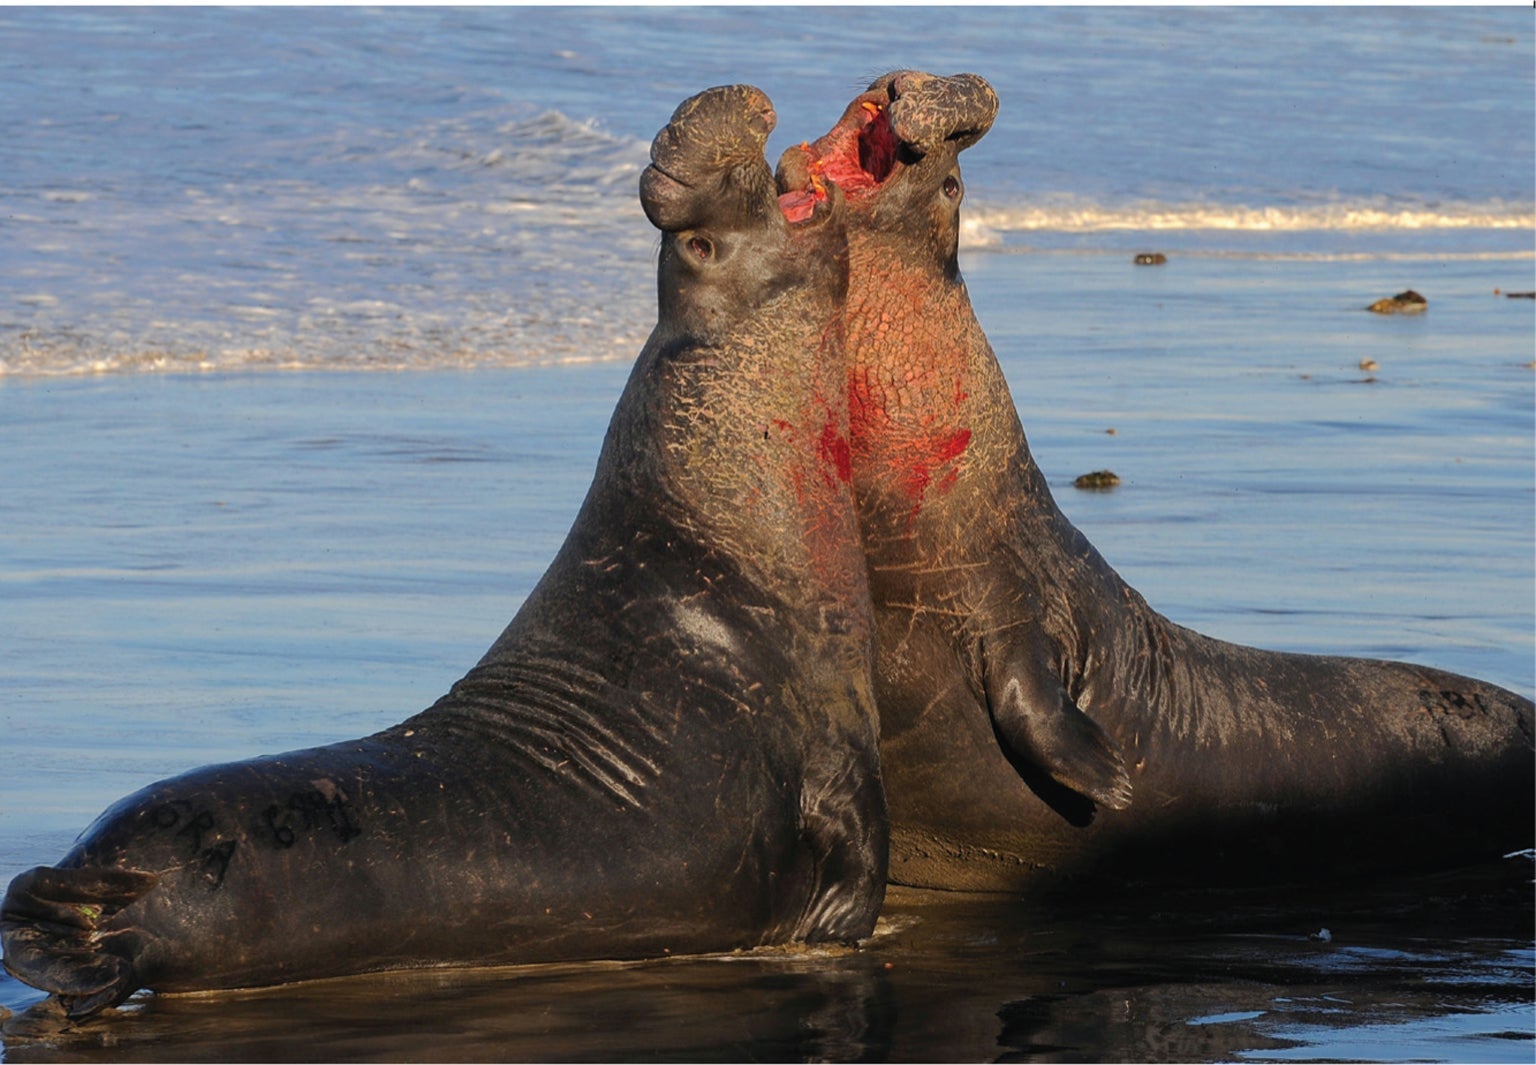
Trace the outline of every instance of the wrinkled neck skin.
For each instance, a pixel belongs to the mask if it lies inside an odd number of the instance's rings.
[[[866,199],[850,197],[850,275],[846,322],[855,485],[878,605],[918,604],[954,635],[974,641],[1000,630],[1024,624],[1041,626],[1055,646],[1063,681],[1074,694],[1087,684],[1087,639],[1098,640],[1097,660],[1105,659],[1103,640],[1109,639],[1115,660],[1135,659],[1147,641],[1146,622],[1155,616],[1061,513],[1032,457],[1001,368],[975,316],[956,262],[955,238],[936,252],[930,233],[900,222],[901,201],[882,192]],[[998,560],[1022,580],[998,581]]]
[[[755,281],[748,287],[699,281],[689,264],[672,260],[674,241],[663,243],[659,277],[659,316],[616,409],[578,526],[625,535],[639,523],[731,561],[794,608],[808,613],[812,631],[827,623],[868,633],[868,595],[852,494],[841,314],[846,274],[841,225],[774,238],[774,229],[734,245],[734,254],[760,256],[761,264],[732,263]],[[836,623],[822,617],[836,611]]]
[[[796,266],[764,287],[760,301],[725,314],[701,313],[699,297],[672,282],[676,272],[663,262],[660,319],[638,361],[603,450],[589,503],[601,497],[658,499],[654,516],[703,546],[756,566],[764,584],[795,589],[806,603],[866,604],[867,599],[853,503],[840,309],[844,265],[840,254],[825,254],[812,245],[775,253]],[[701,300],[715,302],[716,292],[705,291]]]

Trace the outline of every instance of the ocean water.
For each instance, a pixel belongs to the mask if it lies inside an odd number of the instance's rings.
[[[710,85],[746,81],[765,89],[781,114],[769,154],[826,130],[873,75],[901,67],[987,75],[1004,102],[995,131],[965,158],[975,247],[1118,248],[1143,233],[1197,254],[1339,256],[1438,253],[1529,261],[1535,216],[1531,23],[1523,9],[1280,10],[934,9],[853,8],[158,10],[7,9],[0,12],[6,91],[0,103],[0,375],[25,375],[251,368],[422,368],[628,359],[650,325],[652,236],[634,195],[650,139],[682,98]]]
[[[868,79],[896,66],[985,74],[1004,104],[996,128],[965,156],[968,225],[961,265],[1042,467],[1065,511],[1156,608],[1207,633],[1270,647],[1411,659],[1536,692],[1536,301],[1505,295],[1536,289],[1536,32],[1523,9],[349,9],[0,9],[0,688],[0,880],[57,858],[101,808],[145,783],[199,764],[357,736],[425,707],[481,655],[552,558],[586,489],[608,415],[654,316],[654,236],[634,197],[650,138],[687,94],[741,80],[766,89],[781,116],[769,153],[824,131]],[[6,1060],[939,1058],[1529,1061],[1536,1046],[1529,858],[1491,859],[1487,869],[1307,894],[1040,904],[896,893],[882,936],[854,954],[424,975],[239,996],[148,999],[96,1034],[65,1042],[5,1041]],[[1384,318],[1363,306],[1411,286],[1431,300],[1423,316]],[[1107,466],[1124,482],[1110,493],[1075,492],[1075,475]],[[0,1009],[24,1009],[38,993],[0,974]],[[1156,249],[1168,265],[1136,268],[1131,255]]]

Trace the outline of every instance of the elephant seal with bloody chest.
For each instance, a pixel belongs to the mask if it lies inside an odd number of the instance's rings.
[[[834,196],[790,224],[761,151],[776,117],[762,92],[736,85],[689,99],[656,138],[640,190],[647,215],[660,230],[659,322],[639,358],[610,425],[592,486],[561,551],[518,615],[479,663],[430,709],[366,739],[203,768],[148,787],[108,809],[58,864],[17,876],[0,908],[6,967],[21,980],[56,994],[71,1017],[85,1017],[142,988],[172,991],[252,986],[394,968],[652,956],[866,936],[883,899],[887,843],[871,677],[870,610],[848,471],[845,378],[839,320],[847,276],[841,202]]]
[[[1495,685],[1411,664],[1268,652],[1211,639],[1164,619],[1127,585],[1059,511],[1030,452],[1002,371],[972,311],[956,259],[963,185],[957,155],[988,132],[998,100],[982,78],[899,72],[878,79],[825,137],[781,162],[781,176],[805,171],[841,186],[849,205],[850,278],[847,315],[853,467],[875,610],[882,762],[892,823],[891,879],[919,886],[1013,891],[1071,873],[1098,869],[1216,883],[1251,875],[1273,880],[1492,857],[1533,843],[1532,703]]]

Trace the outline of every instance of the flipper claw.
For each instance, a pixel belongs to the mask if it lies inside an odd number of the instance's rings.
[[[125,1000],[138,986],[131,960],[104,947],[104,927],[117,913],[153,889],[160,879],[153,873],[115,868],[65,868],[37,867],[14,878],[0,907],[0,938],[4,945],[4,967],[21,981],[55,994],[70,1020],[82,1019]]]

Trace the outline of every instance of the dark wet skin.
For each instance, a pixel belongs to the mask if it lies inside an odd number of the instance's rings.
[[[1533,842],[1532,703],[1492,684],[1408,664],[1269,652],[1210,639],[1160,617],[1061,514],[1030,454],[1006,381],[972,310],[956,261],[963,182],[957,155],[987,133],[998,107],[990,86],[974,74],[942,79],[909,70],[879,78],[828,135],[781,164],[781,177],[804,171],[837,182],[849,199],[850,278],[847,317],[854,477],[875,605],[882,760],[892,820],[892,881],[916,886],[1016,891],[1094,870],[1101,885],[1123,876],[1201,880],[1302,878],[1494,857]]]
[[[640,190],[647,215],[660,230],[659,321],[616,408],[591,489],[564,546],[526,604],[482,660],[433,707],[395,727],[355,741],[201,769],[151,786],[108,809],[58,865],[18,876],[0,911],[7,969],[57,997],[72,1018],[88,1017],[142,987],[171,991],[267,985],[319,977],[427,966],[662,956],[802,941],[850,941],[870,934],[883,898],[887,842],[871,678],[870,608],[851,492],[840,314],[847,279],[841,199],[833,193],[791,225],[762,152],[776,117],[762,92],[737,85],[690,98],[656,139]]]

